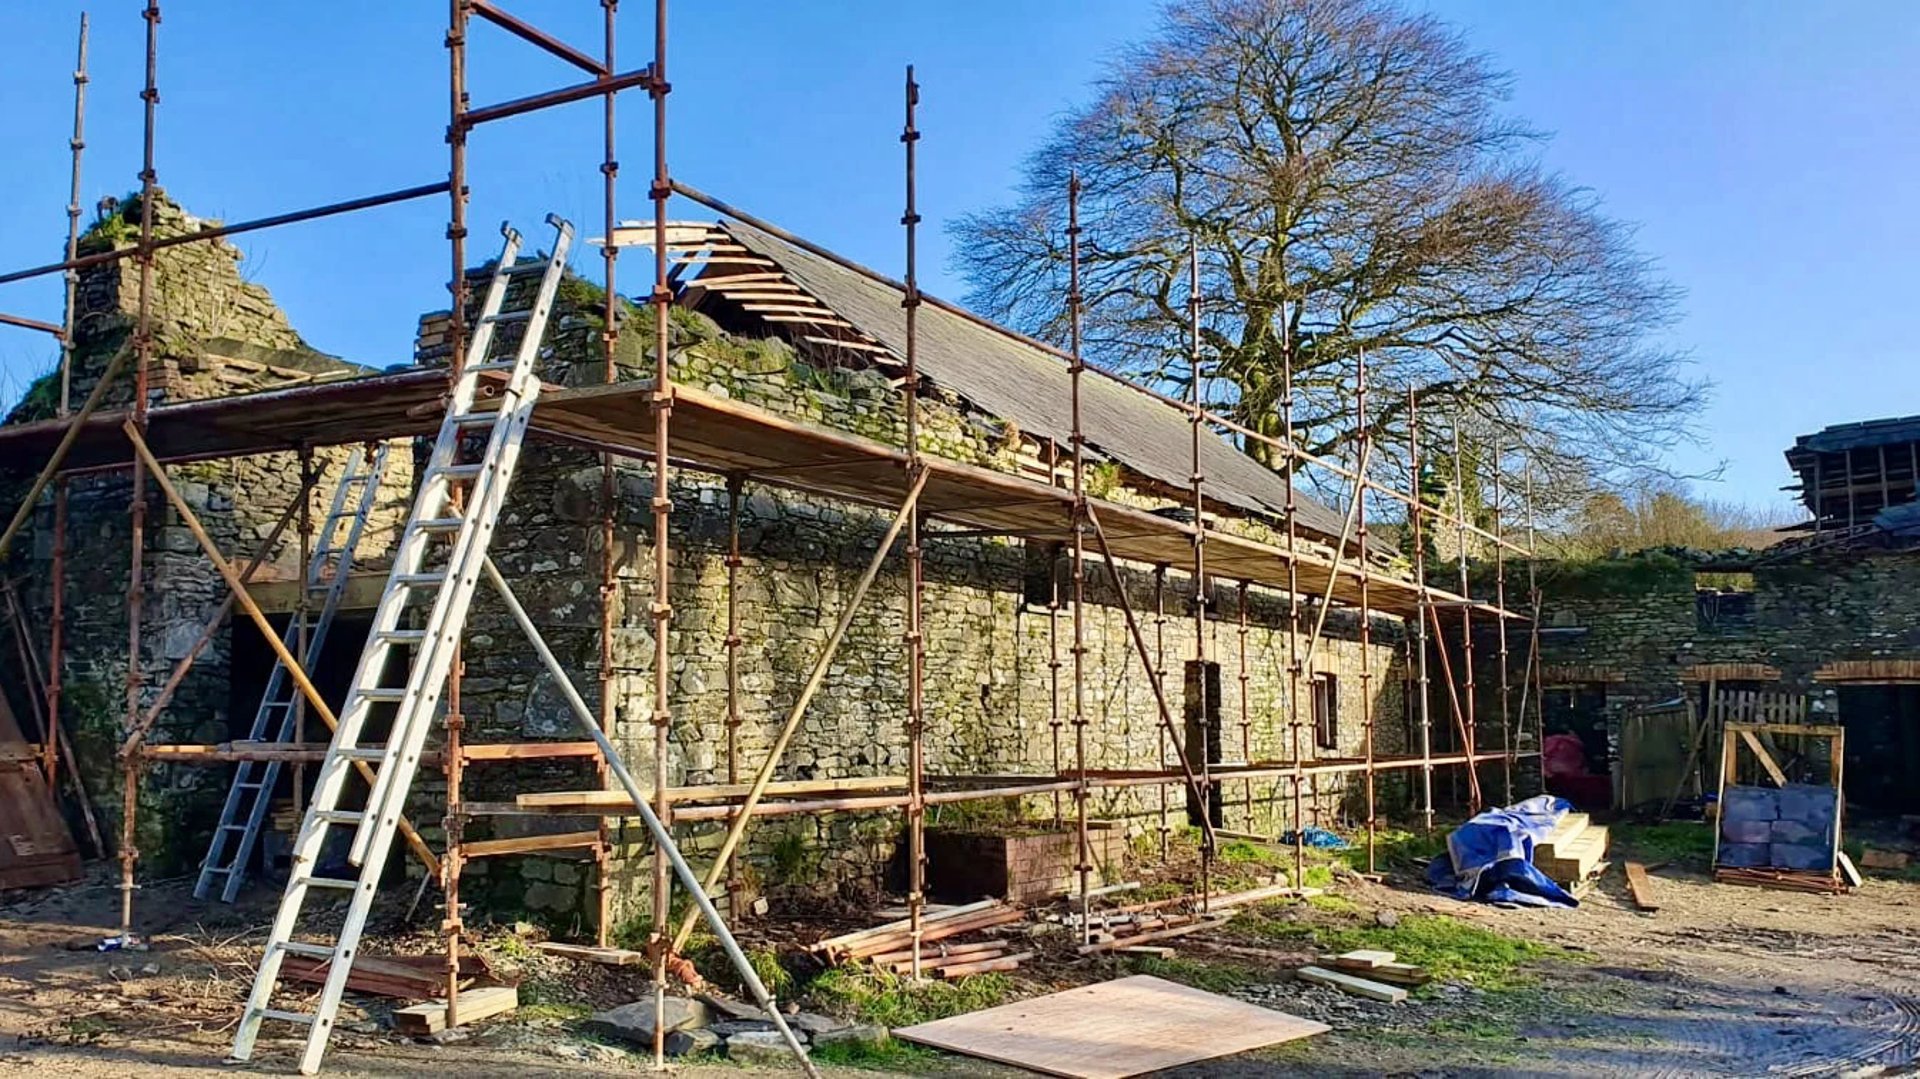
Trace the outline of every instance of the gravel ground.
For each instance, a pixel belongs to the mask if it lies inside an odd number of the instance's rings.
[[[1920,1063],[1920,932],[1920,884],[1873,881],[1853,896],[1832,897],[1714,885],[1699,872],[1669,866],[1654,872],[1659,913],[1633,911],[1616,872],[1576,911],[1500,910],[1439,899],[1405,884],[1343,883],[1358,918],[1440,912],[1504,934],[1560,945],[1575,958],[1537,965],[1525,990],[1441,984],[1401,1005],[1376,1004],[1294,980],[1276,963],[1270,980],[1234,990],[1241,999],[1327,1022],[1332,1033],[1273,1049],[1179,1069],[1169,1075],[1233,1077],[1280,1074],[1533,1075],[1820,1075],[1909,1073]],[[0,1074],[171,1076],[230,1069],[219,1066],[254,959],[245,934],[266,921],[272,898],[214,910],[184,897],[185,884],[150,886],[140,896],[151,953],[66,950],[111,925],[118,894],[103,885],[0,899]],[[461,1075],[566,1076],[645,1070],[647,1059],[578,1036],[573,1016],[525,1008],[513,1021],[489,1024],[463,1040],[436,1045],[382,1033],[378,1005],[348,1014],[328,1060],[328,1074],[348,1076]],[[593,1003],[634,998],[642,972],[572,967],[535,972],[540,980],[580,988]],[[264,1039],[254,1069],[290,1071],[295,1042]],[[1023,1074],[951,1057],[927,1066],[936,1075]],[[677,1068],[695,1078],[758,1074],[753,1070],[721,1065]],[[1205,957],[1205,941],[1182,941],[1182,957]],[[1071,967],[1045,973],[1057,982],[1073,975]]]

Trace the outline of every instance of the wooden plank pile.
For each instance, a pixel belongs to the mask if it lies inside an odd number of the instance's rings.
[[[994,898],[923,914],[919,948],[922,973],[944,978],[1016,969],[1021,962],[1033,957],[1033,952],[1013,952],[1011,943],[1001,939],[961,943],[950,938],[1024,921],[1027,911]],[[809,950],[837,964],[865,960],[894,973],[909,973],[913,967],[914,947],[909,919],[902,919],[879,926],[824,939],[810,946]]]
[[[1296,973],[1302,980],[1330,987],[1355,996],[1386,1003],[1400,1003],[1406,999],[1408,989],[1425,984],[1432,977],[1425,969],[1413,964],[1397,962],[1395,953],[1388,951],[1360,950],[1321,958],[1317,964],[1299,968]]]
[[[446,958],[439,956],[361,956],[356,958],[348,976],[347,988],[354,991],[404,1000],[427,1000],[444,994],[447,986]],[[285,981],[316,984],[324,983],[329,971],[331,960],[288,954],[281,959],[280,978]],[[460,964],[460,989],[473,987],[476,980],[490,978],[492,972],[478,955],[463,955]]]
[[[1715,869],[1713,875],[1714,882],[1825,894],[1845,894],[1851,890],[1846,881],[1840,877],[1837,870],[1825,873],[1771,868],[1747,868],[1722,866]]]

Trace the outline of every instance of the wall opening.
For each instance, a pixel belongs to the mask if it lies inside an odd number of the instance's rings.
[[[1219,764],[1222,759],[1221,687],[1220,664],[1210,661],[1189,660],[1185,664],[1185,730],[1183,743],[1188,766],[1197,775],[1204,764]],[[1214,827],[1223,827],[1225,822],[1222,785],[1216,781],[1207,790],[1207,805],[1204,816],[1200,803],[1191,789],[1187,791],[1187,813],[1190,826],[1199,827],[1209,819]]]
[[[1697,629],[1709,632],[1740,631],[1753,625],[1755,589],[1754,576],[1751,572],[1698,572],[1694,574]]]
[[[1338,688],[1337,677],[1331,674],[1320,674],[1313,677],[1311,703],[1316,747],[1322,750],[1337,750],[1339,745]]]
[[[1837,687],[1839,720],[1845,731],[1844,794],[1847,803],[1870,813],[1891,815],[1920,813],[1920,787],[1913,780],[1920,772],[1920,684],[1845,684]]]

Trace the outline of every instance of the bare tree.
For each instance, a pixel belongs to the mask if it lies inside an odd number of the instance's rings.
[[[1457,424],[1482,459],[1522,452],[1543,472],[1542,487],[1583,488],[1592,478],[1647,464],[1687,434],[1706,387],[1683,376],[1683,359],[1652,338],[1671,318],[1679,295],[1634,246],[1630,229],[1600,213],[1594,196],[1541,169],[1530,156],[1542,137],[1500,112],[1510,80],[1445,24],[1382,0],[1196,0],[1168,5],[1157,34],[1115,58],[1091,102],[1069,113],[1027,164],[1018,205],[966,215],[952,227],[973,306],[1044,338],[1064,337],[1065,195],[1070,171],[1080,175],[1088,341],[1091,357],[1172,390],[1187,387],[1185,264],[1192,242],[1203,265],[1203,397],[1243,425],[1273,436],[1285,430],[1287,360],[1291,360],[1294,434],[1314,453],[1350,455],[1359,430],[1351,399],[1358,358],[1365,354],[1374,391],[1368,421],[1380,466],[1403,483],[1409,390],[1439,448]],[[1277,464],[1259,444],[1247,449]]]

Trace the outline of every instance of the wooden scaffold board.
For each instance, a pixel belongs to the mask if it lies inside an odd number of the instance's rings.
[[[1118,1079],[1324,1033],[1327,1025],[1141,974],[894,1031],[904,1040],[1071,1079]]]

